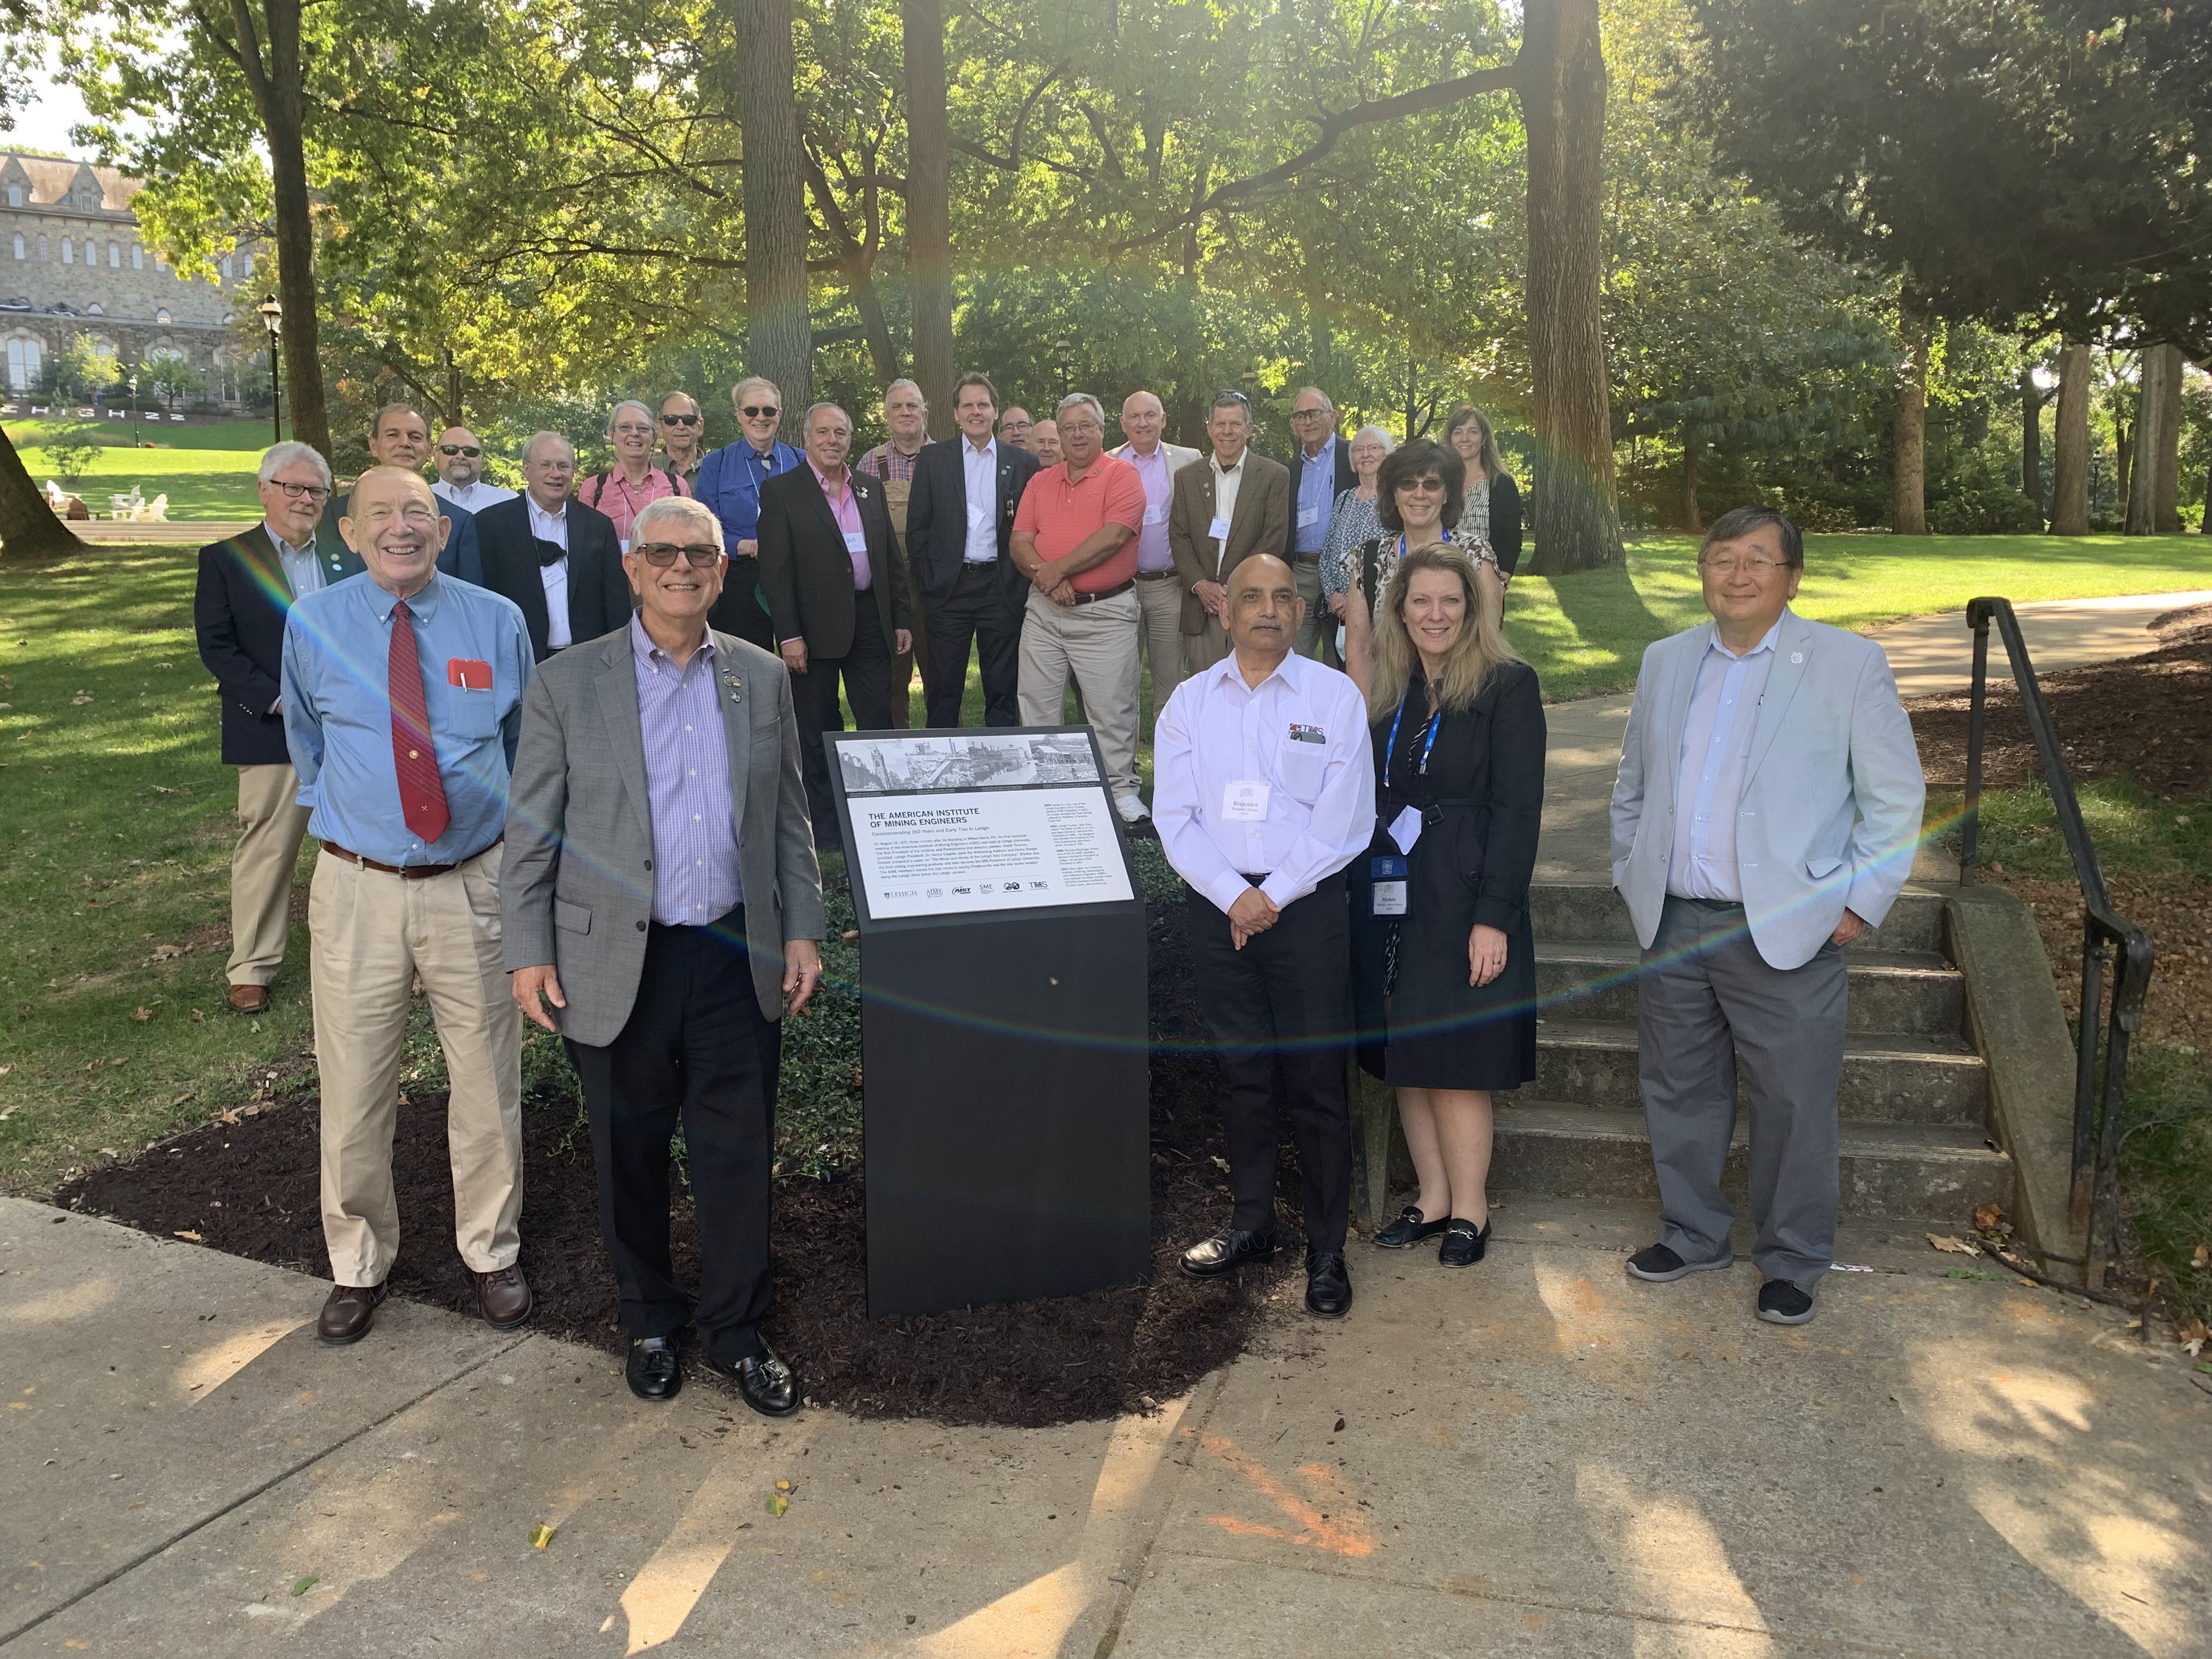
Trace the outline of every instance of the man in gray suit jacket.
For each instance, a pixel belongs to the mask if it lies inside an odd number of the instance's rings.
[[[1662,1238],[1627,1261],[1632,1276],[1660,1281],[1730,1265],[1732,1210],[1720,1187],[1735,1121],[1737,1065],[1743,1068],[1750,1110],[1749,1185],[1762,1282],[1757,1316],[1773,1323],[1804,1323],[1830,1262],[1838,1206],[1838,1093],[1845,1041],[1846,979],[1842,948],[1886,916],[1911,870],[1925,801],[1922,767],[1887,658],[1874,641],[1801,618],[1788,608],[1803,575],[1802,538],[1791,521],[1768,508],[1739,507],[1714,522],[1699,554],[1705,599],[1714,620],[1651,645],[1643,659],[1612,805],[1612,872],[1645,951],[1639,988],[1640,1082],[1662,1200]]]
[[[803,783],[790,678],[775,657],[706,623],[725,574],[724,538],[713,511],[690,498],[661,497],[640,512],[623,565],[642,605],[626,626],[542,664],[525,700],[511,794],[502,901],[506,958],[515,998],[530,1018],[562,1035],[582,1082],[598,1171],[603,1227],[632,1345],[627,1380],[639,1398],[665,1401],[681,1387],[678,1333],[695,1322],[708,1369],[737,1382],[749,1405],[774,1416],[795,1408],[799,1385],[757,1331],[769,1304],[770,1166],[781,1016],[804,1007],[818,981],[825,915]],[[681,1123],[702,1235],[701,1285],[696,1309],[670,1258],[668,1169],[671,1138]]]

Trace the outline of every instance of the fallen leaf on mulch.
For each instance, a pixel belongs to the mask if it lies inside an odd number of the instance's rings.
[[[2212,1330],[2202,1321],[2193,1321],[2181,1328],[2178,1334],[2180,1343],[2188,1352],[2192,1358],[2197,1357],[2208,1342],[2212,1340]]]
[[[1925,1235],[1929,1243],[1939,1251],[1978,1256],[1981,1252],[1976,1245],[1953,1236],[1940,1236],[1931,1232]]]
[[[530,1528],[528,1541],[532,1547],[542,1551],[547,1548],[553,1538],[557,1528],[551,1525],[538,1524]]]
[[[173,1237],[181,1240],[196,1243],[204,1242],[202,1235],[196,1231],[182,1230],[173,1231]]]
[[[2003,1231],[2005,1224],[2003,1213],[2000,1206],[1994,1203],[1986,1203],[1977,1207],[1973,1213],[1974,1231],[1983,1233],[1997,1233]]]

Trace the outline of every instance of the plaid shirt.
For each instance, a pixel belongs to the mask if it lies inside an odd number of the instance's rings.
[[[902,452],[887,441],[868,452],[857,465],[856,470],[884,482],[911,482],[917,465],[919,448],[911,455]]]

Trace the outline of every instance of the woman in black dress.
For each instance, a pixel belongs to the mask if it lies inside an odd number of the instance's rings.
[[[1442,1233],[1442,1265],[1467,1267],[1484,1257],[1489,1233],[1486,1187],[1492,1141],[1491,1091],[1519,1087],[1536,1074],[1535,980],[1528,902],[1543,794],[1546,729],[1536,674],[1504,641],[1498,586],[1468,547],[1433,543],[1411,550],[1397,563],[1376,612],[1364,658],[1377,777],[1378,827],[1368,857],[1353,861],[1352,884],[1355,1000],[1363,1067],[1395,1087],[1400,1117],[1420,1182],[1419,1200],[1376,1236],[1378,1246],[1402,1249]],[[1368,606],[1347,605],[1347,629],[1359,628]]]

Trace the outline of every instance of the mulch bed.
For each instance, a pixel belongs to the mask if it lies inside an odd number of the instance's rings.
[[[1229,1285],[1194,1282],[1176,1269],[1176,1253],[1228,1218],[1215,1065],[1185,1045],[1202,1035],[1181,903],[1151,907],[1151,1019],[1157,1048],[1151,1064],[1154,1260],[1152,1283],[1079,1297],[877,1322],[866,1314],[863,1180],[779,1182],[775,1197],[775,1307],[765,1326],[769,1339],[799,1374],[808,1401],[866,1416],[1035,1427],[1146,1410],[1240,1354],[1264,1322],[1270,1293],[1297,1272],[1295,1251],[1285,1251],[1270,1269],[1247,1267]],[[210,1247],[319,1277],[328,1273],[319,1214],[319,1118],[312,1094],[234,1123],[212,1122],[126,1162],[104,1166],[64,1186],[57,1200],[162,1236],[190,1232]],[[537,1295],[533,1329],[623,1355],[613,1277],[600,1242],[591,1149],[577,1102],[561,1098],[526,1102],[522,1264]],[[402,1108],[393,1156],[404,1237],[391,1281],[396,1292],[420,1302],[472,1312],[473,1286],[452,1248],[453,1210],[441,1096],[423,1096]],[[673,1225],[679,1269],[696,1273],[696,1219],[679,1182]],[[1281,1221],[1295,1238],[1297,1174],[1285,1146]]]

